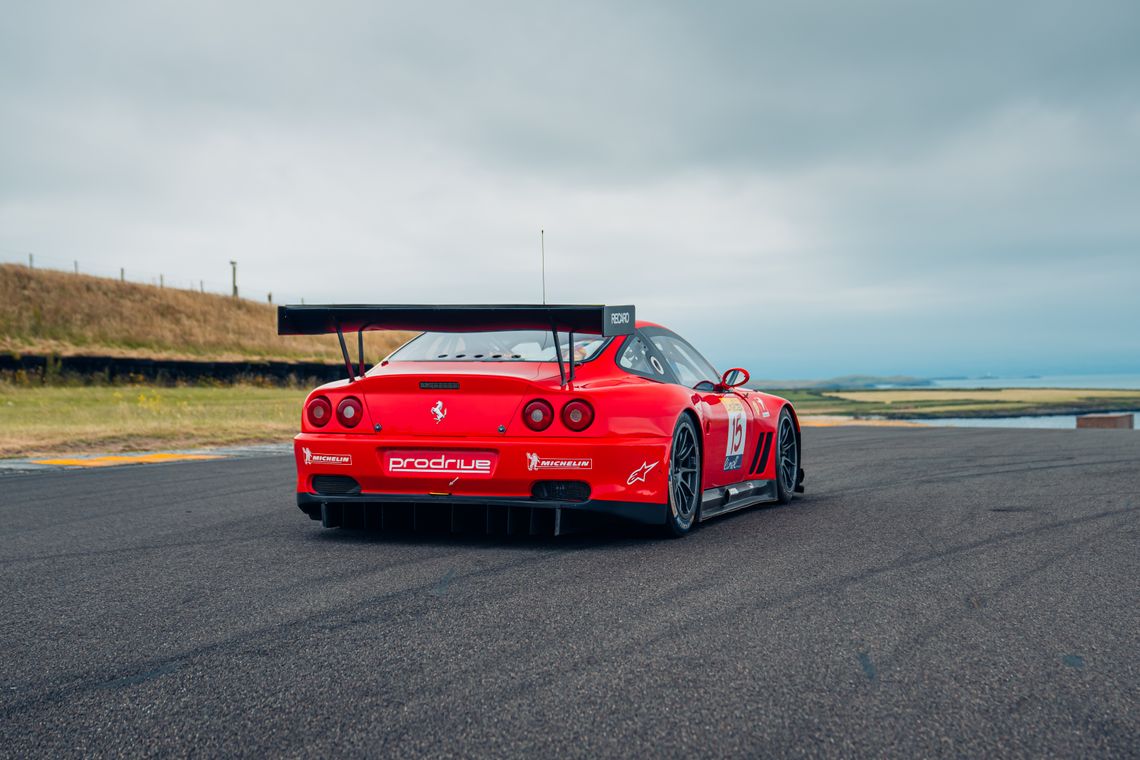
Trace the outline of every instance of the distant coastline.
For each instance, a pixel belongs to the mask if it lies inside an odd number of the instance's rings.
[[[854,387],[832,387],[827,382],[814,387],[782,388],[751,384],[792,400],[800,416],[836,416],[854,419],[927,421],[973,419],[1001,419],[1130,412],[1140,409],[1140,381],[1135,388],[1057,387],[1011,387],[1001,384],[1007,379],[995,379],[995,387],[939,387],[931,385],[884,388],[880,385]],[[1038,382],[1048,383],[1051,379],[1043,376]]]
[[[1013,376],[982,375],[978,376],[957,375],[951,376],[923,377],[904,375],[847,375],[824,379],[775,379],[753,380],[754,387],[805,390],[884,390],[930,388],[945,389],[997,389],[1004,388],[1140,390],[1140,373],[1089,373],[1085,374],[1032,374]]]

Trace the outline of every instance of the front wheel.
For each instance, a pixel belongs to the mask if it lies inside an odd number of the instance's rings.
[[[678,538],[689,532],[697,521],[701,496],[701,450],[696,426],[686,414],[678,421],[673,437],[669,463],[669,508],[666,521],[667,534]]]
[[[800,463],[799,441],[790,412],[786,408],[781,411],[778,424],[777,445],[776,480],[778,503],[787,504],[794,498]]]

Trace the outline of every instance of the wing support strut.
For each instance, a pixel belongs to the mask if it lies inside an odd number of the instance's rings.
[[[557,325],[552,323],[552,333],[560,377],[560,385],[565,386],[567,382],[567,377],[560,345],[558,334]]]
[[[365,375],[364,341],[363,336],[364,329],[362,327],[358,332],[358,349],[359,371],[360,376],[362,379]]]
[[[349,381],[352,382],[356,379],[352,363],[342,329],[338,323],[336,330]]]
[[[575,377],[575,356],[574,333],[571,329],[569,333],[569,355],[568,359],[569,365],[569,384],[572,385]]]

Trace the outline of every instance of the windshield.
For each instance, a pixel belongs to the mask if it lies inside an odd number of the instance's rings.
[[[512,361],[533,362],[556,361],[557,357],[552,331],[519,330],[490,332],[456,333],[426,332],[391,354],[388,361]],[[588,361],[596,356],[609,340],[596,335],[574,335],[574,358],[576,362]],[[563,361],[569,357],[570,336],[564,332],[559,334]]]

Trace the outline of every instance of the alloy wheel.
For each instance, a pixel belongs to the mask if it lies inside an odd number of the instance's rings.
[[[797,478],[799,465],[798,444],[793,423],[790,417],[784,416],[780,422],[778,442],[778,475],[782,489],[787,493],[791,494],[794,490]]]
[[[671,504],[675,515],[679,522],[687,524],[692,520],[696,512],[700,496],[700,449],[691,424],[684,424],[679,426],[673,442],[670,470]]]

